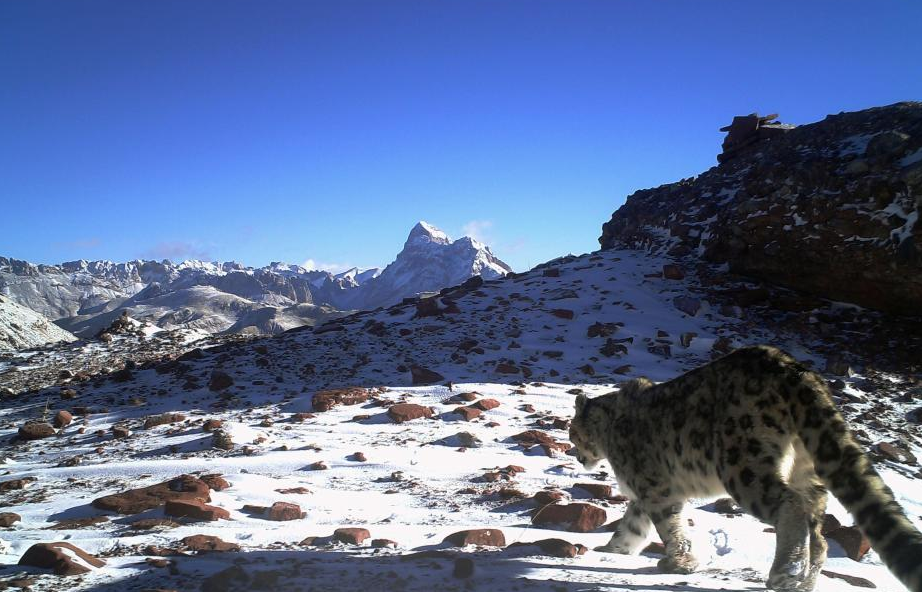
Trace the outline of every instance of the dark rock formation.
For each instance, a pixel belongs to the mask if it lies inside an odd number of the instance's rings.
[[[695,178],[633,193],[604,226],[600,242],[603,249],[620,245],[666,251],[674,255],[699,254],[711,262],[727,262],[731,271],[829,299],[850,302],[900,315],[919,315],[922,296],[922,225],[917,222],[922,203],[922,102],[910,102],[830,116],[822,121],[793,129],[764,142],[757,142],[728,161]]]

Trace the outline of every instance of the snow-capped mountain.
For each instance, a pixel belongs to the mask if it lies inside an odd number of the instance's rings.
[[[70,342],[76,340],[75,336],[56,325],[41,315],[4,297],[0,296],[0,351],[7,350],[16,350],[39,347],[47,344],[59,342]]]
[[[82,337],[92,337],[126,310],[131,318],[147,321],[166,329],[189,328],[215,333],[274,333],[341,315],[340,311],[368,309],[397,302],[406,297],[455,285],[479,273],[489,280],[512,270],[494,256],[486,245],[467,237],[452,242],[444,232],[422,221],[414,227],[397,259],[383,270],[353,268],[338,274],[280,262],[254,269],[235,262],[186,261],[176,264],[170,261],[132,261],[124,263],[76,261],[57,265],[41,265],[0,257],[0,294],[55,321],[58,325]]]
[[[446,287],[456,285],[471,277],[479,275],[486,279],[494,279],[512,271],[510,267],[494,255],[488,246],[470,237],[465,237],[452,241],[447,234],[430,224],[420,220],[411,231],[402,250],[391,263],[377,276],[359,285],[356,290],[344,294],[344,303],[355,309],[368,309],[393,304],[408,296],[426,292],[434,292]]]

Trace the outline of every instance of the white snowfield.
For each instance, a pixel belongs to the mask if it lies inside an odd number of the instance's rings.
[[[31,349],[59,342],[71,342],[77,339],[74,335],[62,329],[43,316],[0,295],[0,351],[13,351],[25,349]]]
[[[2,510],[19,513],[23,519],[1,533],[0,578],[22,573],[14,564],[33,543],[65,540],[106,560],[106,566],[79,577],[39,576],[32,590],[332,590],[665,591],[705,592],[762,590],[774,549],[774,535],[752,516],[717,513],[709,500],[693,500],[686,509],[701,571],[690,575],[660,574],[655,552],[628,557],[595,552],[612,534],[604,527],[585,534],[530,522],[538,506],[530,497],[545,489],[560,490],[570,501],[591,503],[606,510],[608,524],[623,515],[625,504],[614,499],[594,499],[576,484],[615,484],[609,473],[587,472],[569,454],[522,447],[511,437],[526,430],[539,430],[558,442],[568,442],[564,421],[572,415],[576,389],[595,397],[617,388],[619,382],[642,374],[663,381],[706,361],[717,338],[729,335],[735,344],[772,342],[801,359],[815,359],[809,343],[792,335],[770,335],[703,306],[694,317],[677,311],[674,299],[694,290],[693,278],[675,281],[653,276],[665,261],[631,251],[609,251],[551,264],[557,275],[534,271],[513,279],[497,280],[453,300],[461,312],[417,318],[414,304],[356,317],[341,331],[286,333],[187,361],[183,373],[140,370],[129,382],[74,383],[76,402],[52,400],[54,409],[77,403],[93,410],[51,438],[9,448],[0,481],[35,476],[28,488],[0,495]],[[231,520],[188,522],[170,530],[136,531],[126,525],[142,518],[164,518],[162,507],[133,516],[118,516],[91,507],[94,498],[161,482],[182,474],[221,473],[231,487],[211,493],[211,504],[229,510]],[[850,560],[832,540],[826,570],[870,580],[881,591],[904,590],[871,551],[860,563]],[[194,534],[214,535],[241,546],[241,552],[170,555],[171,568],[147,564],[150,547],[169,547]],[[905,465],[877,465],[914,523],[922,513],[922,486]],[[55,388],[11,400],[0,412],[0,436],[10,437],[25,417],[37,418]],[[325,387],[382,386],[384,390],[366,403],[313,410],[312,395]],[[453,548],[442,540],[464,529],[500,530],[508,546]],[[297,502],[306,517],[279,523],[242,511],[245,504],[267,506],[278,501]],[[549,557],[533,546],[511,548],[510,544],[558,537],[591,550],[572,558]],[[622,323],[612,337],[625,340],[623,353],[609,357],[598,353],[605,339],[587,337],[587,328],[596,323]],[[463,392],[500,403],[469,422],[453,411],[463,403],[445,401]],[[396,424],[386,414],[390,402],[409,402],[433,408],[434,416]],[[221,419],[236,446],[230,451],[213,449],[211,434],[201,431],[204,419]],[[863,392],[861,375],[843,378],[857,414],[873,408],[873,393]],[[412,363],[440,373],[453,385],[409,386]],[[345,527],[368,528],[372,538],[359,545],[334,542],[333,531]],[[111,520],[83,528],[46,530],[59,520],[103,515]],[[186,414],[183,422],[143,429],[143,418],[168,411]],[[232,376],[233,385],[216,394],[206,386],[215,367]],[[205,578],[237,565],[226,587],[202,588]],[[845,581],[822,576],[817,589],[826,592],[857,589]],[[485,481],[483,475],[511,465],[525,468],[507,480]],[[498,362],[529,370],[531,376],[500,373]],[[846,525],[853,522],[836,501],[827,510]],[[454,575],[458,559],[473,561],[473,574]],[[109,429],[116,425],[130,427],[132,436],[114,440]],[[371,548],[371,539],[391,539],[397,547]],[[695,332],[686,348],[678,336]],[[668,358],[654,347],[671,344]],[[301,486],[308,493],[280,493]],[[572,320],[554,311],[571,310]],[[860,427],[874,437],[874,426]]]

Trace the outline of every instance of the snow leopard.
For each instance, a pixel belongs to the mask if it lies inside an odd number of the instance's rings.
[[[620,390],[591,399],[579,394],[569,434],[578,460],[588,471],[607,458],[623,494],[630,499],[610,541],[596,551],[630,554],[637,552],[654,528],[666,547],[658,568],[669,573],[692,573],[698,566],[679,514],[689,498],[705,498],[729,494],[743,509],[776,529],[776,547],[766,586],[777,591],[812,591],[827,555],[827,544],[821,532],[829,490],[848,510],[887,566],[912,592],[922,592],[922,535],[907,517],[838,412],[825,380],[780,350],[769,346],[745,347],[659,385],[642,378],[628,382]]]

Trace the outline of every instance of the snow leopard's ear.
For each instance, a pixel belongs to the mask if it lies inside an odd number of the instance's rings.
[[[587,396],[583,394],[578,394],[575,401],[575,406],[576,414],[581,415],[586,406],[589,400]]]

